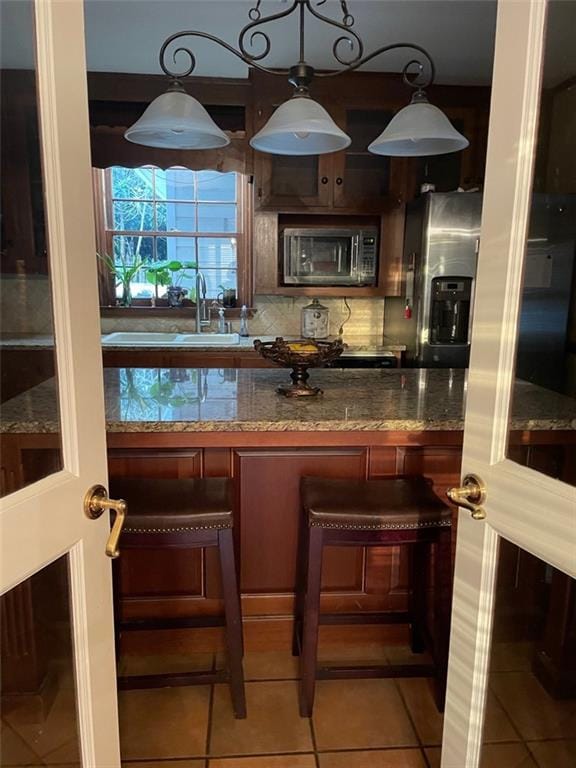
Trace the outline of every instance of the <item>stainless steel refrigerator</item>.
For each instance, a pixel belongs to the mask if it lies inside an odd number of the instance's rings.
[[[406,294],[413,309],[408,356],[417,367],[464,367],[468,366],[474,305],[475,279],[480,237],[482,193],[428,193],[407,206],[404,252],[406,276]],[[569,315],[574,302],[574,267],[576,244],[576,196],[535,194],[533,198],[524,272],[516,372],[517,377],[563,392],[566,380],[565,359]]]
[[[414,364],[419,367],[467,367],[469,359],[471,321],[473,310],[475,279],[480,230],[482,195],[478,193],[428,193],[407,206],[404,252],[406,272],[406,297],[411,306],[415,321],[415,335],[413,351]]]

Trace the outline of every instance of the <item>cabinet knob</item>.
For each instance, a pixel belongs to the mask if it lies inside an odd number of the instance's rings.
[[[324,185],[328,183],[328,177],[324,176],[322,177],[321,178],[321,183]]]
[[[337,177],[336,179],[336,183],[338,186],[342,185],[343,181],[344,180],[340,177]]]

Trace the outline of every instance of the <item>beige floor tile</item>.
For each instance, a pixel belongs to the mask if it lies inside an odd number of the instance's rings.
[[[38,756],[42,757],[51,753],[55,750],[77,739],[76,703],[74,690],[66,687],[58,690],[49,710],[44,717],[40,718],[36,697],[29,698],[24,695],[17,704],[12,702],[10,708],[4,713],[4,719],[22,739]]]
[[[320,681],[317,685],[313,719],[317,746],[321,750],[356,749],[396,746],[400,747],[417,745],[417,739],[406,713],[397,689],[392,680],[382,679],[357,679],[341,681]]]
[[[534,644],[530,642],[494,642],[491,651],[490,667],[491,671],[496,672],[526,671],[529,672],[531,668],[534,650]]]
[[[81,761],[80,756],[78,740],[74,739],[44,757],[43,760],[46,765],[78,765],[79,767]]]
[[[440,768],[441,762],[441,747],[431,747],[424,749],[430,768]]]
[[[153,759],[179,757],[193,757],[205,754],[210,691],[209,686],[193,686],[158,689],[125,691],[119,693],[119,710],[121,751],[123,759]]]
[[[119,675],[141,675],[161,673],[177,673],[200,670],[211,670],[213,663],[213,653],[194,653],[196,654],[151,655],[143,655],[123,654],[119,666]]]
[[[316,762],[313,754],[301,755],[296,755],[291,755],[233,758],[213,759],[209,761],[209,768],[316,768]]]
[[[0,765],[8,767],[17,766],[29,766],[40,762],[35,753],[23,739],[8,726],[2,724],[0,731]]]
[[[540,768],[574,768],[576,765],[576,739],[574,740],[563,740],[540,742],[529,742],[527,745]]]
[[[421,741],[425,745],[442,744],[443,715],[437,710],[433,692],[433,680],[429,678],[406,678],[397,681]],[[485,727],[485,741],[490,743],[504,741],[515,741],[520,740],[512,724],[498,703],[493,693],[489,692],[488,697],[488,706]]]
[[[389,663],[406,665],[413,664],[428,664],[432,663],[432,658],[428,652],[420,653],[416,654],[412,652],[409,646],[405,645],[388,645],[385,650],[386,656]]]
[[[322,663],[339,665],[340,664],[360,665],[379,664],[384,664],[388,663],[384,645],[380,643],[367,643],[362,645],[352,646],[341,646],[333,644],[324,645],[320,644],[318,651],[318,660]]]
[[[553,700],[531,673],[496,673],[491,676],[490,685],[505,710],[525,740],[537,740],[551,738],[573,737],[576,732],[576,700]]]
[[[381,751],[377,750],[354,752],[325,753],[319,756],[320,768],[427,768],[420,749],[398,750],[390,749]]]
[[[480,768],[538,768],[522,742],[513,744],[487,744],[483,747]],[[432,748],[426,748],[425,752],[431,768],[440,768],[441,750],[439,746]],[[445,768],[462,768],[462,766],[453,765]]]
[[[244,720],[236,720],[233,715],[228,687],[224,685],[215,685],[210,748],[210,755],[215,756],[294,752],[309,752],[313,750],[309,720],[299,717],[298,706],[298,690],[296,682],[255,682],[246,684],[246,693],[248,717]]]
[[[290,651],[256,651],[252,652],[246,652],[243,661],[245,681],[264,680],[294,680],[298,678],[298,658],[291,655]],[[218,654],[217,663],[217,668],[222,668],[224,664],[224,654]]]

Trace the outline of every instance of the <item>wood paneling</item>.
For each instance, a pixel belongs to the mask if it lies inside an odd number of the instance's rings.
[[[275,367],[274,365],[262,359],[254,349],[230,349],[213,352],[202,350],[182,350],[178,351],[160,350],[142,348],[138,350],[108,350],[104,348],[103,353],[104,366],[108,367],[201,368],[250,368]]]
[[[121,549],[121,557],[119,562],[122,608],[128,608],[127,603],[131,603],[128,610],[124,610],[124,616],[136,617],[154,615],[154,611],[158,611],[163,615],[178,615],[183,600],[189,611],[194,604],[189,598],[200,598],[205,595],[204,558],[202,549],[187,550],[152,548],[145,550]],[[142,449],[138,450],[113,450],[109,452],[110,489],[113,494],[113,477],[183,478],[200,476],[202,468],[202,452],[198,450],[173,450]],[[126,499],[130,516],[130,499]]]
[[[315,475],[327,477],[366,477],[366,451],[362,449],[342,449],[336,450],[309,450],[305,449],[254,451],[237,451],[235,455],[236,474],[239,479],[242,516],[241,525],[242,575],[242,593],[273,593],[294,592],[295,572],[300,504],[299,496],[300,478],[305,475]],[[343,551],[327,553],[323,573],[323,586],[325,590],[362,590],[362,550],[353,548]]]

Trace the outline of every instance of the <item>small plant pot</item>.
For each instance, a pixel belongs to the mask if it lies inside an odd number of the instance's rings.
[[[167,299],[169,306],[173,307],[177,307],[181,306],[187,292],[187,289],[177,286],[169,286],[167,289]]]

